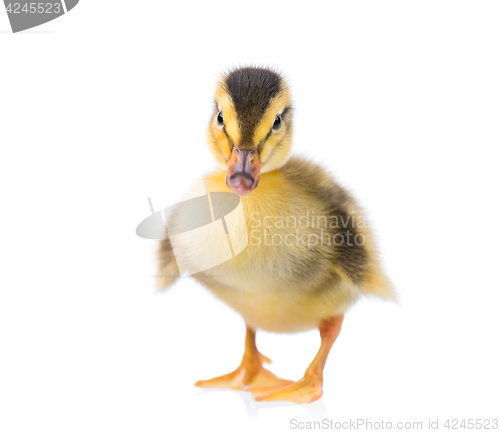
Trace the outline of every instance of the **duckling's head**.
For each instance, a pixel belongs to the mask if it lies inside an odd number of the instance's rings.
[[[291,146],[292,132],[292,112],[289,88],[282,76],[268,68],[244,67],[233,70],[222,76],[216,87],[214,112],[209,124],[208,133],[209,146],[215,158],[226,171],[226,184],[231,191],[240,196],[248,196],[258,185],[261,174],[278,168],[285,162]]]

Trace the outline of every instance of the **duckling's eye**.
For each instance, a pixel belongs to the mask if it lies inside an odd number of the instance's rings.
[[[281,124],[281,115],[278,114],[275,119],[274,123],[273,124],[273,130],[278,130],[280,128]]]
[[[219,111],[217,115],[217,122],[220,126],[223,125],[224,119],[223,121],[223,116],[221,111]]]

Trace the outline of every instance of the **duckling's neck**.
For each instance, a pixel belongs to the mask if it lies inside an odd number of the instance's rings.
[[[279,198],[282,200],[281,195],[285,193],[288,189],[285,184],[285,180],[282,172],[278,169],[261,174],[259,184],[255,190],[247,196],[240,198],[245,205],[250,206],[263,200],[267,202],[267,201]],[[225,180],[226,170],[219,170],[206,176],[204,182],[207,192],[231,192],[227,186]]]

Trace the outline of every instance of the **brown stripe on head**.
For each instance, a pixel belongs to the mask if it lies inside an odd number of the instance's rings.
[[[251,67],[245,67],[230,72],[225,78],[224,83],[236,111],[241,132],[240,147],[243,148],[253,147],[253,138],[254,132],[271,102],[280,92],[282,79],[277,73],[267,69]]]

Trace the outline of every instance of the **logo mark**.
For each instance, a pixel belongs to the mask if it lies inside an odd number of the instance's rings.
[[[55,19],[63,15],[71,10],[78,4],[79,0],[52,0],[40,2],[26,1],[19,1],[4,0],[5,7],[8,15],[12,30],[15,33],[23,31],[40,25]]]
[[[168,235],[181,277],[189,275],[212,268],[233,258],[244,250],[248,244],[248,236],[244,212],[240,197],[232,193],[224,192],[206,192],[204,189],[202,194],[155,212],[150,198],[148,198],[152,214],[141,222],[136,229],[136,234],[140,237],[147,239],[165,239]]]

